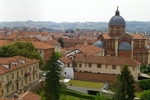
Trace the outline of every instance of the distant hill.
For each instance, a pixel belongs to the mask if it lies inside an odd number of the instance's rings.
[[[0,22],[0,28],[7,27],[12,27],[10,28],[17,27],[27,27],[42,28],[49,28],[57,30],[60,29],[87,29],[94,30],[107,31],[108,29],[108,22],[72,22],[74,23],[66,22],[59,23],[48,21],[16,21],[12,22]],[[132,21],[126,21],[126,31],[129,32],[150,32],[150,23],[148,20],[148,22]]]

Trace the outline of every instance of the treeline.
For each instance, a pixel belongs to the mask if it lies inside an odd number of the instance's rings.
[[[70,23],[72,22],[66,22],[58,23],[50,21],[16,21],[12,22],[0,22],[0,28],[9,27],[11,28],[16,27],[27,27],[42,28],[44,27],[45,28],[58,30],[67,29],[74,29],[72,30],[79,29],[87,29],[92,30],[107,31],[108,29],[108,22],[76,22]],[[137,32],[150,33],[150,21],[145,22],[139,21],[126,21],[126,31],[129,32],[133,32],[133,33]]]

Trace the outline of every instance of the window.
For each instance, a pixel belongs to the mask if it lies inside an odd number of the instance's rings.
[[[77,67],[77,63],[74,63],[74,67]]]
[[[65,73],[66,75],[66,72]]]
[[[67,66],[70,67],[70,66],[69,62]]]
[[[14,90],[14,85],[12,85],[12,90]]]
[[[33,81],[35,79],[35,75],[33,75]]]
[[[23,70],[21,70],[21,75],[23,75]]]
[[[14,73],[12,73],[12,79],[14,79]]]
[[[31,82],[31,77],[29,77],[29,81]]]
[[[135,67],[131,67],[133,68],[133,71],[135,71]]]
[[[82,67],[82,64],[79,64],[79,67]]]
[[[101,68],[101,64],[97,64],[97,68]]]
[[[93,66],[91,65],[93,64],[89,63],[89,67]]]
[[[108,67],[108,65],[105,65],[106,70]]]
[[[116,69],[116,66],[114,65],[112,65],[112,69]]]
[[[21,84],[23,87],[23,80],[21,80]]]

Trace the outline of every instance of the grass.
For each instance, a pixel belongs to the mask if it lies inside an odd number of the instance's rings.
[[[90,82],[84,81],[74,80],[70,80],[69,83],[70,85],[75,86],[81,87],[92,88],[101,88],[104,84],[105,83],[97,82]]]
[[[78,98],[73,96],[67,95],[62,94],[61,96],[60,94],[60,99],[58,100],[86,100],[84,99]]]
[[[140,96],[141,92],[135,92],[136,97],[140,98]]]

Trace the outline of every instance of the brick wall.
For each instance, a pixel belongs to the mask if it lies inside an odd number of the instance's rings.
[[[119,56],[127,57],[131,57],[132,52],[130,51],[119,50]]]
[[[111,74],[102,74],[92,73],[78,72],[74,72],[74,79],[79,80],[91,81],[95,81],[108,82],[114,82],[115,79],[116,81],[116,75],[111,75],[113,74],[109,75]]]

